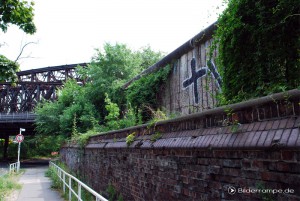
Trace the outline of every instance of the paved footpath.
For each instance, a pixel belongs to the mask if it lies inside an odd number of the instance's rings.
[[[25,168],[25,172],[21,177],[19,181],[20,184],[22,184],[22,188],[19,194],[17,201],[63,201],[63,200],[58,192],[51,189],[51,180],[47,177],[45,177],[45,173],[48,168],[47,166],[40,166],[38,167],[33,167]],[[21,167],[22,169],[22,164]]]

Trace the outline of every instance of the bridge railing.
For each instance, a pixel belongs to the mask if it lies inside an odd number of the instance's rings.
[[[33,113],[27,112],[24,112],[20,113],[0,113],[0,122],[15,122],[13,121],[23,122],[34,121],[37,115]]]
[[[82,188],[83,188],[93,195],[96,199],[96,201],[108,201],[108,200],[89,187],[78,179],[70,174],[69,174],[62,169],[54,163],[50,161],[49,163],[49,167],[53,167],[55,169],[56,173],[63,184],[63,190],[64,194],[66,192],[66,188],[68,188],[69,196],[68,194],[69,201],[73,200],[72,199],[72,195],[74,195],[78,200],[79,201],[83,201],[82,198]],[[72,186],[73,182],[75,182],[77,187],[77,193],[76,191]]]
[[[17,162],[9,164],[9,174],[14,173],[12,172],[17,172],[18,174],[20,167],[20,162]]]

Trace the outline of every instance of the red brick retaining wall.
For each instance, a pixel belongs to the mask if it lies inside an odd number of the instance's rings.
[[[288,92],[233,105],[158,123],[150,128],[144,125],[92,137],[85,148],[81,149],[74,145],[65,145],[61,151],[61,159],[74,171],[80,174],[91,187],[105,195],[108,184],[112,184],[118,193],[122,195],[125,200],[244,200],[263,200],[269,198],[276,200],[300,200],[300,133],[299,129],[300,123],[300,90],[295,90]],[[128,148],[125,137],[132,132],[136,133],[135,141]],[[159,131],[161,138],[154,141],[153,135]],[[233,186],[236,190],[234,195],[229,194]],[[258,190],[262,193],[252,193]],[[267,194],[266,191],[273,191]]]

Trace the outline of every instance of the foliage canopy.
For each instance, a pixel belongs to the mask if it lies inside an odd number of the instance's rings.
[[[149,46],[137,51],[133,51],[123,44],[118,44],[113,45],[108,43],[104,45],[103,51],[97,49],[96,54],[92,60],[91,64],[85,68],[78,67],[77,70],[81,77],[86,80],[85,85],[79,86],[75,81],[70,80],[65,83],[63,88],[58,91],[58,100],[55,102],[45,102],[39,103],[36,109],[37,118],[35,123],[37,133],[36,140],[39,140],[43,136],[53,135],[58,137],[52,138],[47,136],[46,145],[37,147],[40,153],[49,153],[49,146],[54,152],[59,148],[57,144],[62,142],[62,138],[71,138],[83,146],[90,135],[110,130],[114,130],[136,125],[141,123],[142,116],[139,112],[141,101],[150,102],[154,106],[156,97],[154,93],[159,90],[159,86],[165,78],[169,68],[162,71],[146,77],[137,82],[137,85],[145,85],[142,87],[134,86],[127,91],[122,88],[123,84],[139,73],[147,67],[152,65],[160,59],[162,55],[160,52],[154,52]],[[135,100],[133,94],[141,94]],[[47,144],[53,139],[53,146]],[[143,96],[143,91],[147,92]]]
[[[33,11],[33,4],[35,3],[21,0],[0,0],[0,29],[4,32],[6,32],[10,24],[13,24],[17,26],[26,33],[31,34],[36,33],[36,28],[33,21],[34,14]],[[17,79],[16,72],[19,71],[19,65],[15,62],[8,59],[4,56],[0,54],[0,82],[8,80],[14,83],[18,80]]]
[[[38,105],[36,109],[37,116],[36,123],[36,129],[40,135],[47,135],[50,133],[53,135],[62,135],[71,136],[75,117],[76,115],[76,125],[78,128],[78,132],[85,132],[93,127],[94,123],[93,119],[96,118],[95,108],[89,101],[85,99],[85,89],[81,87],[73,80],[68,80],[65,84],[64,88],[58,91],[59,96],[58,101],[54,102],[44,102]]]
[[[221,69],[224,86],[223,91],[226,99],[235,102],[254,97],[261,96],[280,91],[295,88],[300,85],[300,61],[299,57],[300,35],[300,25],[299,14],[300,6],[299,1],[289,0],[270,0],[266,1],[262,0],[255,1],[251,0],[229,0],[227,9],[223,13],[218,20],[218,28],[215,34],[215,45],[218,49],[219,54],[218,59],[218,65]]]
[[[102,119],[107,115],[107,111],[105,107],[105,101],[106,95],[123,110],[126,106],[126,101],[124,92],[121,86],[126,82],[135,76],[143,70],[158,61],[162,56],[162,52],[155,52],[149,47],[145,47],[137,51],[133,51],[124,44],[120,44],[118,43],[114,45],[106,43],[102,51],[98,49],[96,50],[96,54],[93,58],[91,63],[88,68],[84,68],[80,69],[80,72],[84,78],[86,78],[90,81],[86,84],[87,92],[87,97],[96,107]]]
[[[7,80],[14,82],[18,81],[17,80],[16,72],[19,71],[19,65],[17,63],[10,60],[5,57],[6,56],[0,55],[0,82],[5,82]]]
[[[35,3],[26,1],[20,0],[1,0],[0,3],[0,29],[4,32],[6,32],[8,28],[10,23],[16,25],[22,30],[26,33],[31,34],[35,33],[36,32],[36,28],[33,22],[34,13],[33,12],[33,8],[34,4]]]

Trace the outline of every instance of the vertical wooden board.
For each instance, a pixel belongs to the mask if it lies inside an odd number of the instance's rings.
[[[201,65],[202,67],[206,66],[206,56],[205,43],[202,43],[200,46],[200,52],[199,50],[200,55]]]
[[[178,59],[176,61],[176,88],[174,89],[176,92],[176,99],[174,100],[176,108],[173,112],[175,114],[180,113],[180,115],[182,111],[180,99],[181,97],[182,88],[181,85],[181,81],[180,77],[181,73],[181,61],[182,60]]]
[[[205,106],[206,108],[205,89],[206,85],[205,76],[200,79],[199,80],[199,88],[200,88],[199,92],[201,99],[200,97],[199,106],[200,111],[204,111]],[[202,43],[200,46],[200,50],[199,51],[201,55],[200,59],[201,61],[201,67],[206,67],[206,61],[205,63],[206,57],[205,44]]]
[[[173,88],[172,85],[174,81],[174,76],[172,72],[172,69],[168,80],[167,81],[168,85],[167,83],[168,88],[167,99],[168,97],[167,103],[168,101],[168,106],[165,107],[170,109],[169,110],[171,113],[172,107],[172,105],[170,103],[170,99],[172,99],[172,94],[173,96],[172,92]]]
[[[207,88],[206,90],[207,86],[207,78],[206,76],[201,79],[202,87],[202,93],[203,91],[202,96],[202,103],[201,108],[202,106],[202,111],[208,110],[207,109],[207,92],[206,94]]]
[[[214,58],[214,62],[216,57],[217,57],[218,53],[218,44],[217,47],[214,49],[212,57]],[[210,39],[210,43],[212,44],[214,40],[215,39]]]
[[[174,106],[173,101],[175,97],[174,92],[174,83],[176,78],[175,77],[173,71],[173,69],[172,69],[170,77],[169,88],[169,103],[170,113],[172,113],[174,109]]]
[[[213,106],[214,108],[217,107],[217,98],[216,98],[219,91],[220,89],[221,91],[221,85],[220,87],[218,83],[217,85],[217,81],[214,76],[211,77],[213,77],[212,90]],[[217,53],[217,48],[215,48],[212,56],[212,60],[214,63],[217,69],[216,69],[218,73],[219,75],[220,73],[220,71],[217,65],[216,64],[216,59],[218,52]],[[211,39],[209,41],[211,45],[213,43],[213,39]]]
[[[207,62],[209,59],[209,53],[211,44],[211,40],[207,40],[206,42],[205,40],[205,56],[206,54],[205,59],[205,66],[207,66]]]
[[[177,72],[177,66],[175,69],[174,66],[173,66],[171,87],[171,97],[170,102],[171,100],[172,111],[171,111],[172,113],[177,109],[176,102],[175,102],[177,98],[177,89],[178,77],[176,76]]]
[[[201,80],[199,79],[197,83],[197,87],[199,96],[198,105],[195,101],[194,104],[194,110],[195,112],[199,112],[201,111],[199,106],[201,103]],[[199,46],[196,46],[194,50],[194,55],[196,62],[196,69],[201,69],[202,66],[201,65],[200,51]]]
[[[188,105],[188,114],[193,113],[195,102],[194,87],[195,87],[193,82],[189,87],[188,85],[188,100],[186,100],[186,104]],[[187,64],[189,71],[189,77],[187,78],[190,78],[192,74],[191,69],[191,60],[192,60],[194,55],[193,54],[193,50],[192,50],[187,53]],[[196,68],[197,70],[197,65]]]
[[[166,85],[164,83],[164,86],[159,86],[161,87],[160,92],[161,93],[156,94],[156,100],[159,105],[158,107],[162,109],[162,108],[166,108],[164,107],[165,105],[165,89]]]
[[[211,109],[211,103],[212,99],[210,98],[211,86],[211,80],[209,75],[207,75],[205,81],[205,95],[204,93],[206,103],[205,110]],[[209,59],[209,48],[211,44],[209,40],[205,41],[205,56],[206,54],[205,60],[206,58],[205,62],[206,67],[207,65],[207,63]]]
[[[212,73],[208,73],[207,78],[207,86],[206,90],[207,102],[207,109],[212,109],[213,107],[213,103],[214,105],[213,100],[212,94],[213,88],[213,83],[214,81]],[[213,41],[209,40],[205,42],[205,45],[206,49],[205,47],[207,58],[206,56],[207,61],[206,59],[206,66],[208,62],[210,58],[209,59],[209,54],[211,43]]]
[[[207,90],[208,86],[208,83],[207,74],[204,78],[203,76],[202,85],[202,97],[203,101],[202,108],[203,111],[207,110],[208,104]],[[202,49],[201,50],[203,55],[202,57],[203,61],[202,59],[202,65],[203,67],[207,67],[207,41],[204,41],[202,45]]]
[[[208,89],[207,93],[208,101],[208,109],[210,109],[214,108],[214,100],[213,96],[214,84],[214,79],[212,75],[211,74],[207,76],[208,82]]]
[[[180,102],[182,109],[182,114],[188,114],[188,111],[186,107],[188,104],[187,102],[189,94],[189,89],[188,87],[186,88],[183,87],[183,81],[189,78],[190,76],[190,69],[188,68],[187,59],[187,54],[185,54],[181,56],[180,77],[181,89],[180,98]]]
[[[211,93],[213,100],[213,107],[214,109],[217,105],[216,98],[217,93],[216,95],[216,91],[218,88],[218,84],[217,86],[216,81],[213,77],[212,80],[213,78],[212,87],[212,93]]]
[[[166,109],[167,107],[170,113],[173,111],[173,110],[171,106],[173,105],[171,105],[172,95],[172,90],[173,90],[171,86],[171,82],[169,80],[168,84],[168,88],[169,92],[168,90],[167,104]]]
[[[168,106],[165,108],[168,108],[169,112],[172,112],[173,108],[172,107],[172,103],[169,101],[173,99],[173,92],[172,92],[173,90],[172,85],[174,81],[174,76],[172,72],[171,73],[167,82],[168,82],[168,90],[167,97],[168,95],[168,99],[167,103],[168,101]]]
[[[166,81],[165,86],[163,93],[163,106],[166,110],[168,114],[169,114],[171,110],[170,109],[170,82],[172,74],[171,76],[170,74],[170,78]]]

